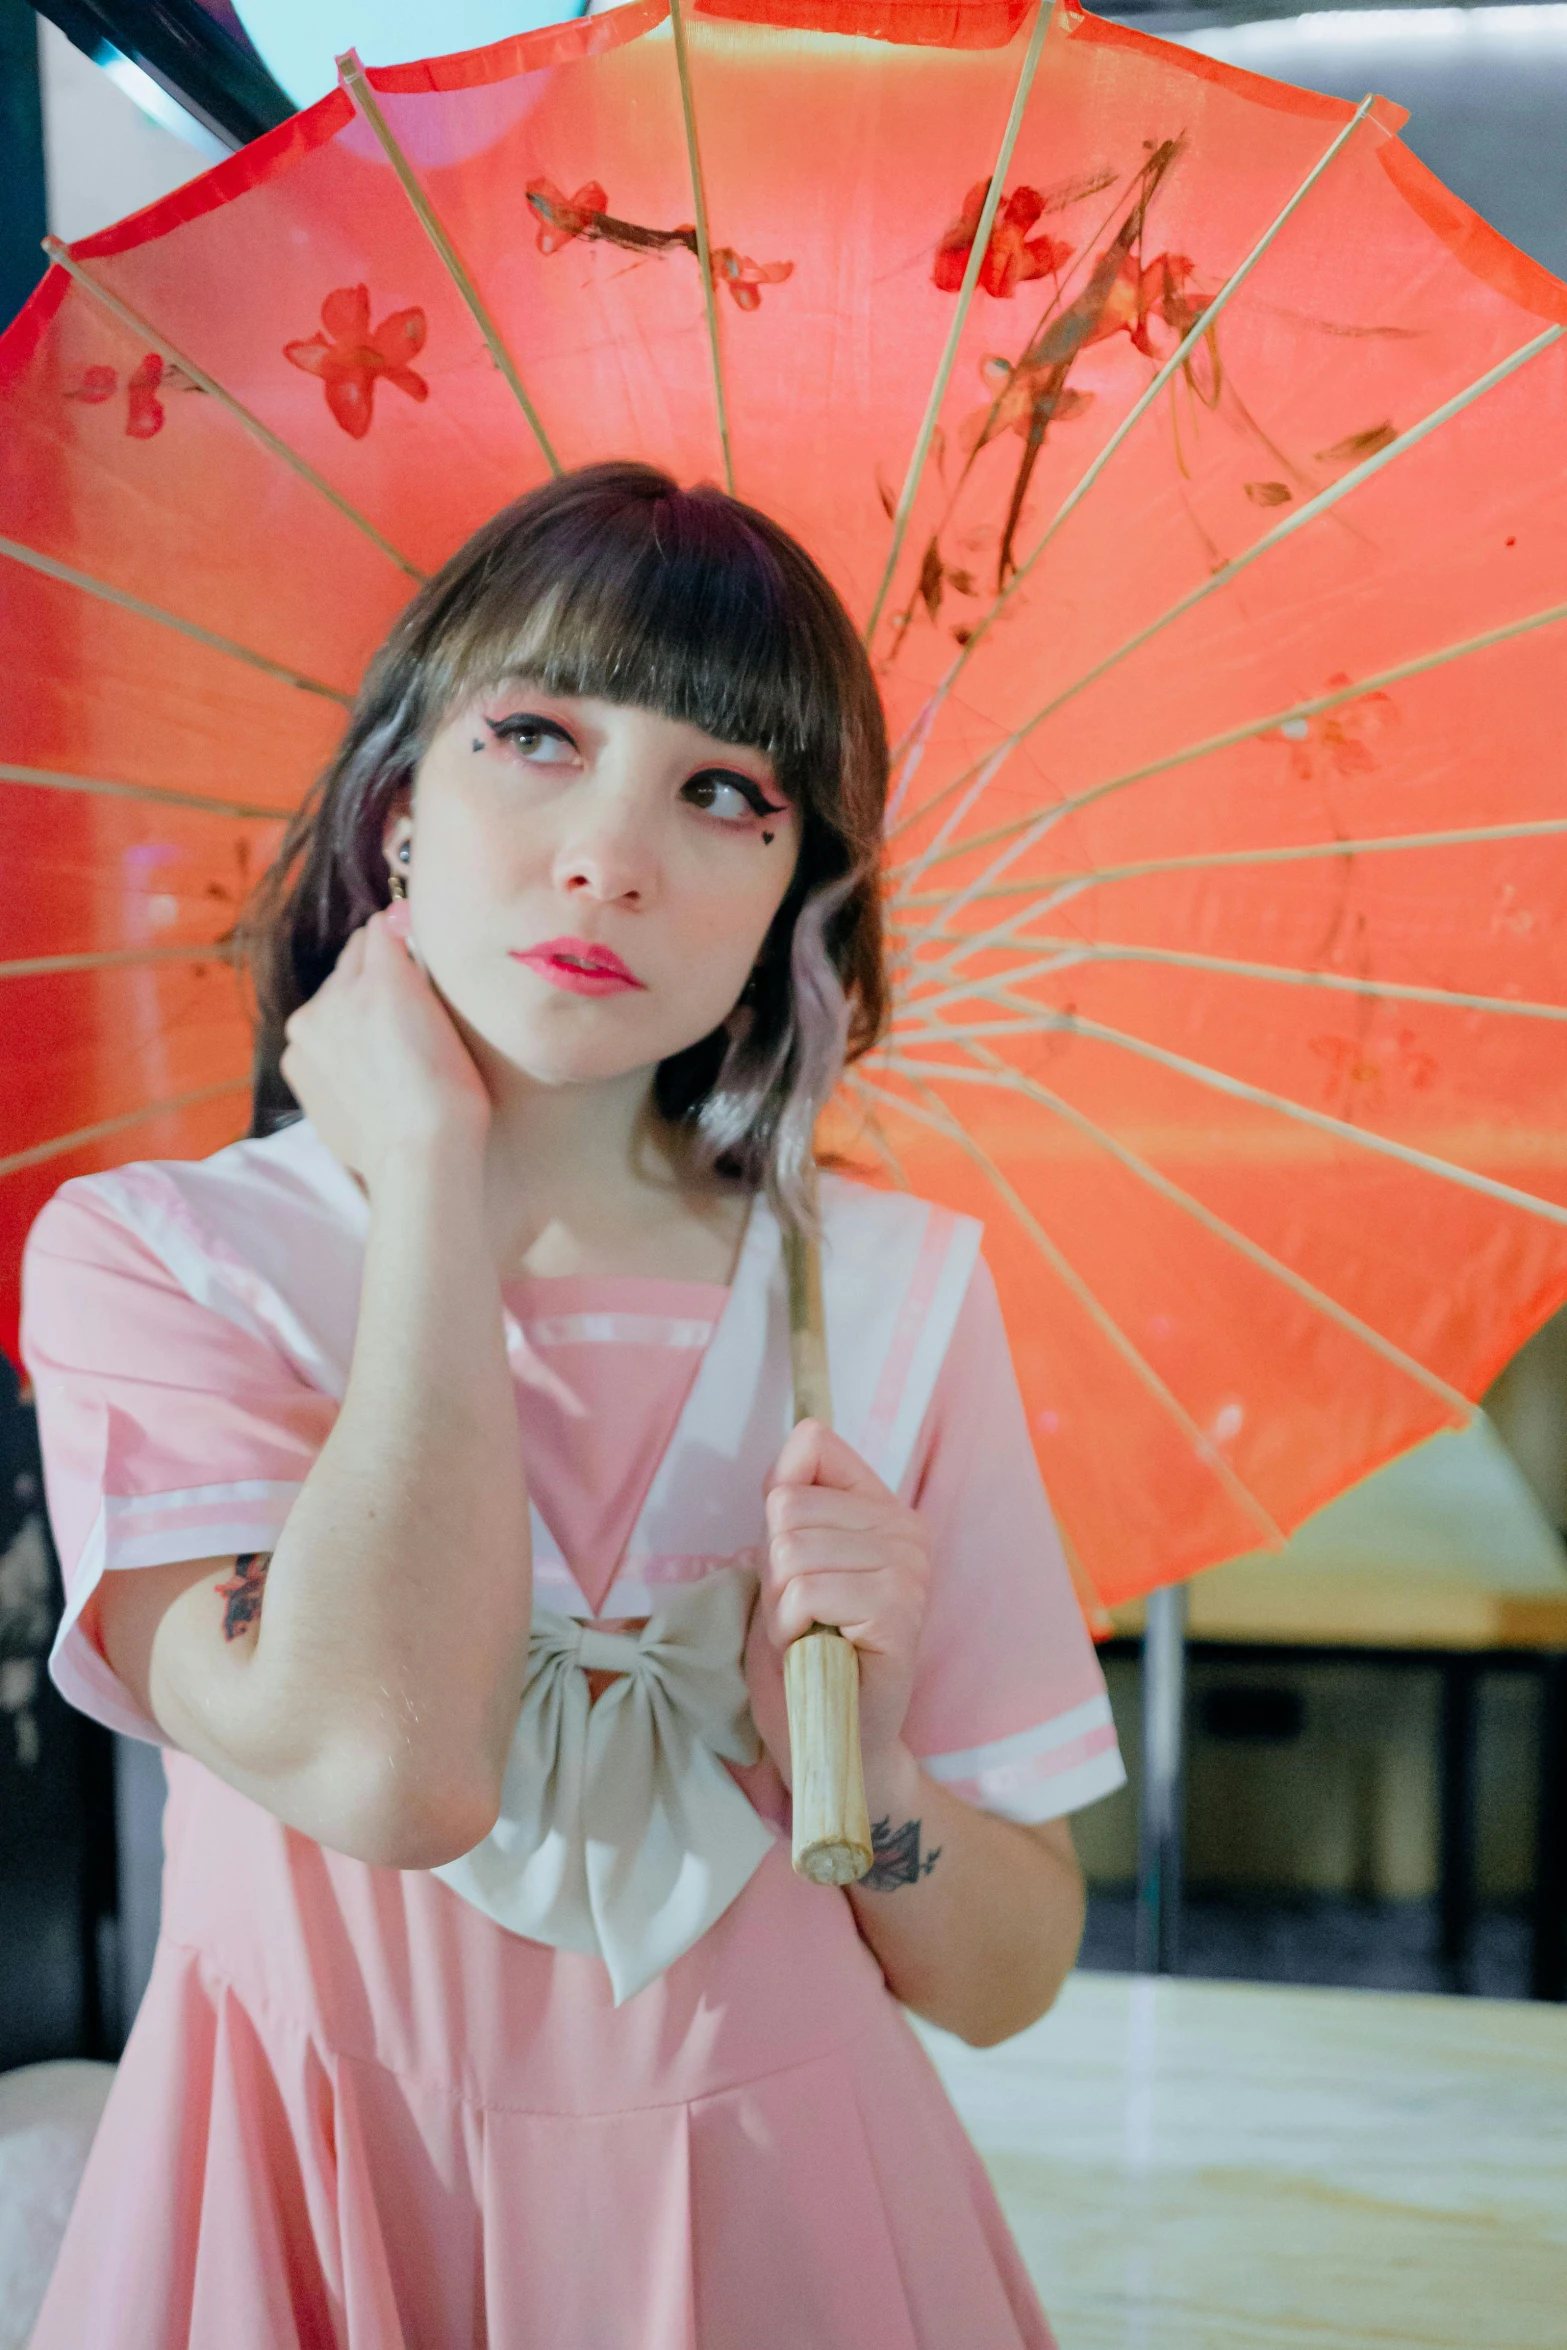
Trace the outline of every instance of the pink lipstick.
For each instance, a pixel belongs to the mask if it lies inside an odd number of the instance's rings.
[[[511,950],[513,956],[561,988],[583,995],[602,996],[629,990],[641,990],[644,985],[613,950],[576,937],[562,937],[542,942],[526,950]]]

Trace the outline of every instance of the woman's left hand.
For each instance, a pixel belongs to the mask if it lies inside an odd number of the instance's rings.
[[[747,1666],[753,1712],[764,1741],[786,1780],[791,1776],[782,1675],[783,1651],[815,1622],[840,1627],[859,1655],[861,1744],[868,1780],[899,1745],[912,1690],[916,1656],[928,1605],[931,1568],[928,1535],[920,1516],[901,1502],[842,1438],[819,1421],[805,1419],[792,1430],[766,1482],[767,1535]]]

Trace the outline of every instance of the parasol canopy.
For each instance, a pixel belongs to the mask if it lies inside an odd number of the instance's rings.
[[[610,13],[420,65],[345,70],[341,88],[154,207],[66,250],[0,346],[0,780],[5,818],[0,1243],[10,1295],[25,1227],[65,1176],[126,1158],[208,1153],[245,1130],[250,1032],[223,936],[336,738],[365,661],[414,587],[496,508],[559,468],[617,455],[730,485],[802,538],[864,624],[898,744],[887,884],[899,973],[893,1034],[844,1084],[829,1136],[883,1176],[984,1218],[1043,1473],[1088,1590],[1110,1602],[1281,1537],[1353,1479],[1449,1423],[1567,1292],[1567,1140],[1563,1140],[1567,292],[1441,187],[1398,140],[1399,111],[1280,86],[1060,5],[1050,14],[994,0],[738,0],[692,13],[637,0]]]

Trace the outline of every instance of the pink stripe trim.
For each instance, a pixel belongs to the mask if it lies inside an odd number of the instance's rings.
[[[759,1567],[760,1553],[754,1546],[736,1554],[630,1554],[622,1560],[615,1581],[641,1582],[654,1587],[690,1584],[735,1567]]]
[[[971,1799],[982,1794],[994,1797],[1036,1788],[1117,1746],[1114,1723],[1107,1723],[1073,1740],[1025,1760],[995,1766],[968,1780],[948,1783],[950,1790]]]
[[[239,1517],[258,1517],[270,1515],[270,1496],[239,1498],[184,1507],[176,1506],[156,1510],[138,1511],[132,1516],[110,1517],[112,1532],[124,1539],[139,1540],[169,1531],[182,1532],[187,1529],[213,1523],[226,1524]]]
[[[872,1455],[885,1443],[897,1418],[920,1330],[931,1307],[958,1221],[949,1211],[931,1206],[915,1267],[906,1291],[864,1429],[862,1450]]]

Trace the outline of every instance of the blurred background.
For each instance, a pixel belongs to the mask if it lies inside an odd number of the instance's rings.
[[[1084,1964],[1114,1970],[1141,1960],[1191,1974],[1562,1999],[1567,1967],[1567,1319],[1543,1329],[1496,1383],[1474,1432],[1438,1439],[1322,1514],[1277,1562],[1242,1561],[1198,1579],[1187,1598],[1161,1927],[1148,1937],[1146,1829],[1139,1904],[1144,1629],[1136,1614],[1098,1626],[1131,1786],[1074,1821],[1093,1892]],[[154,200],[331,86],[334,52],[354,44],[374,63],[473,45],[564,12],[517,0],[81,0],[0,0],[0,326],[10,320],[42,275],[45,230],[72,241]],[[50,2058],[115,2055],[133,2017],[156,1937],[162,1769],[157,1754],[75,1717],[55,1695],[43,1669],[61,1598],[42,1502],[32,1418],[15,1369],[0,1358],[0,2071]],[[1309,9],[1239,1],[1219,8],[1101,9],[1243,67],[1354,99],[1374,88],[1410,109],[1407,141],[1444,181],[1533,257],[1567,274],[1567,5]]]

